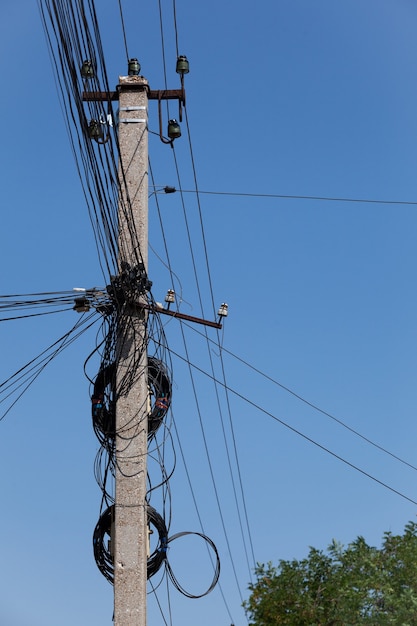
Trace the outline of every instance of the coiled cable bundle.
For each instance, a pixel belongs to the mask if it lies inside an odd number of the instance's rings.
[[[112,505],[103,512],[98,521],[93,534],[93,547],[95,560],[100,571],[107,580],[112,584],[114,583],[114,563],[112,543],[113,539],[112,534],[112,528],[114,520],[114,505]],[[148,526],[152,525],[156,530],[158,534],[158,542],[155,549],[148,559],[147,564],[147,577],[148,579],[158,572],[166,558],[168,539],[168,531],[162,516],[151,506],[147,504],[147,512]]]
[[[111,447],[115,437],[116,425],[115,421],[116,371],[115,363],[101,367],[95,380],[92,398],[92,417],[94,431],[101,445],[106,448]],[[154,437],[164,418],[170,406],[172,393],[172,385],[165,366],[162,361],[153,357],[148,357],[148,383],[150,392],[154,399],[151,409],[148,415],[148,440]]]

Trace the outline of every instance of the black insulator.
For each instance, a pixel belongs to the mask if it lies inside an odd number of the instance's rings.
[[[179,74],[183,75],[189,73],[189,63],[187,57],[184,55],[179,55],[177,59],[176,68],[176,72]]]
[[[95,73],[93,64],[91,60],[85,60],[82,65],[81,70],[80,69],[82,78],[87,79],[85,80],[90,79],[94,77]]]
[[[181,135],[181,130],[180,126],[176,120],[174,119],[168,121],[168,137],[173,140],[180,137]]]
[[[141,67],[139,62],[137,58],[133,58],[128,61],[128,75],[130,76],[135,75],[139,75]]]

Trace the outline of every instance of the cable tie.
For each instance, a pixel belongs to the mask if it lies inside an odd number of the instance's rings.
[[[147,107],[143,105],[139,105],[141,106],[133,106],[121,107],[120,106],[119,111],[130,111],[147,110]]]
[[[147,123],[147,120],[144,118],[120,118],[119,121],[121,123]]]

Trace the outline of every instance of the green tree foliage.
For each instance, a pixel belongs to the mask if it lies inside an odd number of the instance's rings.
[[[256,582],[249,585],[250,595],[244,606],[251,623],[256,626],[355,626],[359,625],[380,626],[417,626],[417,523],[410,523],[406,525],[403,535],[395,536],[388,532],[384,536],[381,549],[370,547],[361,536],[346,547],[333,541],[325,552],[312,548],[304,560],[281,561],[276,567],[269,563],[256,568]]]

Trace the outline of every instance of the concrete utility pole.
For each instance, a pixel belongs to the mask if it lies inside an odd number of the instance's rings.
[[[112,536],[114,556],[114,626],[146,626],[146,605],[148,532],[146,499],[147,473],[147,438],[148,396],[146,337],[146,309],[126,304],[119,318],[117,355],[118,353],[117,389],[120,389],[120,381],[128,379],[129,383],[117,399],[116,414],[116,467],[115,490],[115,517]],[[123,263],[133,268],[137,267],[139,261],[143,262],[143,269],[147,276],[148,260],[148,138],[147,122],[148,100],[148,83],[142,76],[134,75],[119,78],[119,134],[120,154],[119,175],[121,194],[119,205],[119,272],[123,274]],[[139,296],[145,303],[145,293]]]
[[[83,92],[83,100],[100,102],[119,101],[118,137],[120,150],[119,177],[119,227],[118,276],[113,278],[113,294],[118,311],[116,361],[115,486],[115,505],[111,533],[111,554],[114,567],[114,626],[146,626],[146,600],[148,556],[148,515],[146,498],[147,478],[147,459],[149,402],[146,324],[148,315],[154,312],[221,329],[220,319],[227,314],[227,304],[220,305],[218,321],[209,321],[148,303],[146,295],[149,285],[147,280],[148,266],[148,100],[158,100],[160,140],[169,145],[181,134],[176,119],[168,123],[168,140],[163,136],[161,105],[162,100],[177,100],[179,104],[179,116],[181,121],[181,108],[185,103],[184,74],[189,72],[186,57],[178,57],[177,71],[181,76],[181,89],[152,91],[143,77],[138,75],[140,67],[136,59],[132,59],[136,74],[120,77],[117,92]]]

